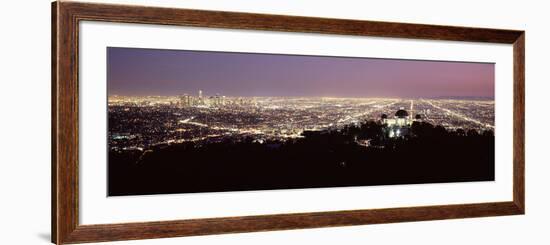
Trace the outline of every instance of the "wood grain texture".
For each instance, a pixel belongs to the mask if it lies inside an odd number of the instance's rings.
[[[103,225],[89,225],[81,226],[71,234],[69,241],[76,243],[94,241],[108,241],[146,239],[183,236],[260,231],[312,228],[387,223],[418,221],[440,219],[448,219],[517,214],[519,210],[515,204],[511,202],[497,203],[473,204],[401,208],[344,211],[271,215],[220,218],[138,223]]]
[[[513,105],[514,128],[513,137],[513,166],[514,170],[513,175],[513,200],[523,213],[525,212],[525,33],[522,33],[514,43],[513,48],[514,72],[514,100]]]
[[[51,11],[51,86],[51,152],[52,150],[51,159],[51,216],[52,214],[51,223],[51,241],[55,244],[57,237],[57,200],[57,125],[57,51],[57,3],[53,1]]]
[[[55,49],[56,64],[53,71],[57,79],[54,83],[52,98],[56,117],[52,120],[55,136],[55,144],[52,148],[55,161],[54,173],[56,185],[54,197],[55,201],[56,226],[51,229],[56,232],[52,236],[57,244],[63,244],[69,236],[78,226],[78,131],[78,67],[77,63],[78,43],[77,35],[78,31],[77,21],[74,15],[62,1],[52,5],[56,12],[56,24]]]
[[[523,31],[381,22],[273,15],[191,10],[136,6],[96,4],[60,1],[52,4],[52,242],[60,244],[156,238],[168,237],[243,232],[340,226],[461,218],[521,214],[525,213],[524,112],[525,35]],[[513,201],[506,202],[466,204],[325,212],[200,219],[154,222],[100,225],[79,225],[78,184],[78,139],[78,52],[79,22],[84,20],[203,27],[315,33],[324,34],[386,37],[513,44],[514,70],[514,150]]]
[[[87,20],[134,23],[191,26],[201,27],[243,29],[315,33],[327,34],[407,38],[478,42],[513,43],[521,35],[521,31],[480,28],[428,25],[340,19],[261,14],[181,9],[156,7],[98,4],[71,2],[62,2],[68,10],[76,15],[79,20]]]

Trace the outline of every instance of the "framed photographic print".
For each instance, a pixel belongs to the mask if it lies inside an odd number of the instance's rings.
[[[525,210],[524,191],[524,57],[525,35],[524,31],[225,12],[57,1],[52,7],[52,242],[62,244],[260,231],[522,214]]]

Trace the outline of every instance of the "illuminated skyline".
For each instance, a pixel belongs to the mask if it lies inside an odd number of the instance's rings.
[[[242,53],[168,50],[124,48],[110,48],[108,50],[108,95],[127,95],[132,96],[193,94],[202,89],[207,95],[220,94],[231,96],[294,96],[317,97],[323,96],[332,97],[399,97],[403,98],[464,97],[481,97],[494,98],[494,63],[475,63],[362,58]]]

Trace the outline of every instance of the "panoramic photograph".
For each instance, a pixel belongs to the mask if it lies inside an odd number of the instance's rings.
[[[226,52],[107,47],[108,196],[114,196],[316,188],[489,181],[494,181],[495,157],[495,74],[494,63],[394,59]]]

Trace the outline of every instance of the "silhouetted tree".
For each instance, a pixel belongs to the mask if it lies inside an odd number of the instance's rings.
[[[494,132],[491,130],[484,130],[482,134],[483,136],[488,137],[492,137],[494,136]]]
[[[474,129],[471,129],[467,131],[467,136],[471,137],[475,137],[479,135],[478,131]]]
[[[301,138],[286,141],[270,140],[260,143],[251,137],[241,138],[229,138],[214,142],[191,142],[153,147],[146,153],[139,151],[109,151],[109,195],[123,195],[253,190],[325,187],[448,182],[467,181],[494,180],[494,136],[491,130],[484,131],[481,135],[475,130],[469,130],[466,134],[461,128],[454,131],[448,131],[442,126],[434,126],[426,122],[414,122],[411,127],[412,136],[408,138],[384,138],[383,125],[373,121],[367,121],[357,125],[349,125],[340,129],[330,129],[319,131],[304,131]],[[369,141],[377,147],[366,147],[355,143],[355,138]]]

